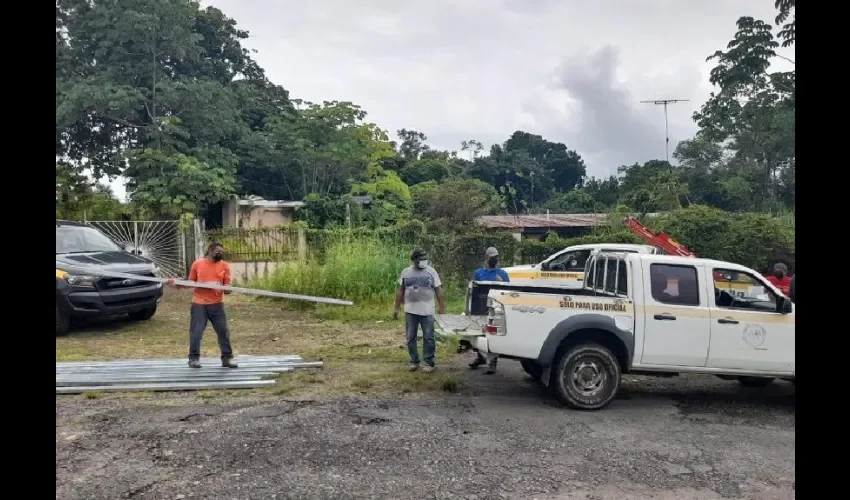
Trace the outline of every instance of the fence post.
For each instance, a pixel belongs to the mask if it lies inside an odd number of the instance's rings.
[[[134,242],[134,254],[136,255],[140,255],[138,239],[139,234],[138,233],[138,221],[134,220],[133,222]]]
[[[202,220],[196,218],[193,220],[194,238],[195,245],[194,252],[193,260],[196,260],[200,258],[204,255],[205,237],[205,233],[204,229],[202,225]]]
[[[304,262],[307,258],[307,243],[306,232],[303,227],[298,227],[298,257],[300,261]]]

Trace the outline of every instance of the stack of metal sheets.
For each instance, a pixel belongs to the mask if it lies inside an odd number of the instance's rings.
[[[126,391],[174,391],[220,389],[244,389],[268,386],[276,383],[272,378],[299,368],[319,368],[323,366],[323,362],[307,362],[297,355],[265,356],[250,356],[246,355],[235,358],[240,368],[232,369],[222,367],[219,358],[204,358],[200,360],[203,367],[199,369],[188,368],[186,358],[79,362],[56,362],[56,394],[76,394],[85,392]]]

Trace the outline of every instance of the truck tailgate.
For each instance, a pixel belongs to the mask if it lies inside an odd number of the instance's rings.
[[[435,319],[440,328],[447,334],[464,335],[483,335],[482,331],[482,327],[486,322],[486,316],[468,316],[461,314],[436,314]]]

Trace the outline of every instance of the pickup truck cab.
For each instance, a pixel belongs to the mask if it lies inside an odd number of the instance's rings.
[[[701,373],[736,379],[746,386],[763,386],[778,378],[795,381],[795,305],[755,271],[736,264],[707,259],[650,254],[598,252],[589,258],[585,271],[587,279],[580,290],[561,286],[484,282],[469,283],[466,314],[436,316],[443,330],[461,334],[463,343],[480,352],[497,354],[503,358],[519,360],[527,374],[545,384],[563,404],[578,409],[593,410],[605,407],[616,396],[623,373],[669,376],[681,373]],[[719,275],[750,280],[755,294],[734,295],[716,285]]]
[[[540,263],[528,265],[521,265],[503,268],[509,275],[511,282],[519,284],[540,284],[544,283],[571,288],[581,288],[584,277],[585,265],[592,254],[598,252],[617,252],[647,254],[655,254],[662,253],[656,247],[649,245],[627,244],[585,244],[568,247],[550,256]]]
[[[162,284],[127,279],[100,277],[87,274],[85,270],[94,268],[100,270],[134,274],[149,277],[158,276],[158,269],[152,261],[125,251],[97,229],[84,223],[56,220],[56,336],[67,333],[72,319],[110,316],[128,314],[131,320],[141,321],[153,318],[163,294]]]

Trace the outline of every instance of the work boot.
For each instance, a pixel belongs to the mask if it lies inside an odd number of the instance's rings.
[[[426,365],[422,367],[422,372],[425,373],[432,373],[435,369],[435,367],[431,365],[427,365],[426,363]]]
[[[188,365],[190,368],[194,368],[197,369],[201,368],[201,365],[198,359],[192,359],[188,361]]]
[[[497,366],[498,356],[492,356],[492,358],[489,363],[488,368],[485,373],[485,374],[490,375],[495,374]]]
[[[477,357],[473,362],[468,365],[470,369],[476,369],[480,366],[485,365],[487,362],[483,356],[479,353],[477,353]]]
[[[419,364],[417,363],[410,363],[408,367],[408,371],[413,372],[419,369]]]
[[[232,358],[222,358],[222,367],[236,369],[234,368],[238,368],[238,365],[232,361]]]

